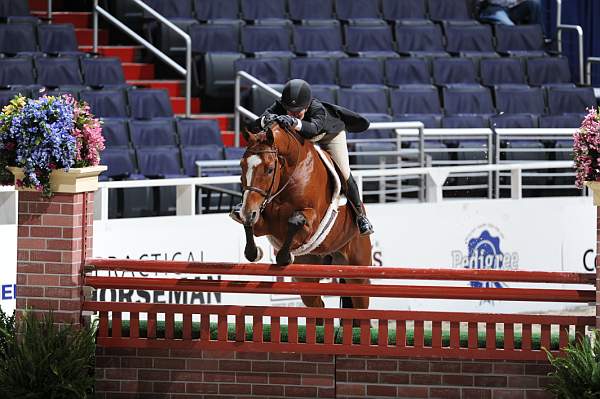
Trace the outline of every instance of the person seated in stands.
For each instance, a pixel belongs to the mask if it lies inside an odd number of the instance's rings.
[[[542,24],[542,0],[479,0],[476,4],[478,11],[478,16],[480,21],[484,22],[507,25],[528,24]]]
[[[357,184],[351,175],[346,138],[346,131],[357,132],[366,130],[369,126],[369,121],[360,115],[343,107],[322,102],[313,97],[311,87],[306,81],[299,79],[293,79],[288,81],[283,89],[281,99],[276,101],[257,119],[250,126],[251,131],[258,131],[268,124],[274,121],[290,129],[296,130],[301,136],[314,142],[318,142],[321,147],[329,153],[340,170],[346,182],[345,194],[356,216],[356,221],[361,235],[368,235],[373,233],[373,228],[364,211]]]

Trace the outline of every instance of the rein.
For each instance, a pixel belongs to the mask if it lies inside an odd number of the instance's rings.
[[[280,194],[286,189],[290,182],[292,177],[296,171],[297,163],[293,170],[289,175],[287,181],[274,193],[272,193],[276,180],[277,171],[284,163],[283,158],[279,153],[277,148],[271,146],[271,149],[257,151],[250,148],[246,149],[247,153],[256,154],[270,153],[275,154],[275,167],[272,179],[269,187],[267,191],[265,191],[257,187],[245,185],[244,191],[250,191],[255,192],[264,197],[263,201],[259,209],[261,214],[267,206]],[[298,142],[296,160],[299,160],[301,142],[297,136],[293,133],[286,131],[290,135]],[[281,171],[279,175],[279,184],[281,181]]]

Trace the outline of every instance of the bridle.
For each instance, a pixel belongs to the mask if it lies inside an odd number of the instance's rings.
[[[279,185],[281,178],[281,172],[277,173],[278,169],[282,168],[282,167],[285,162],[283,157],[279,153],[277,148],[271,146],[269,149],[255,150],[251,148],[247,148],[246,152],[255,155],[268,153],[275,154],[275,166],[272,179],[268,189],[266,191],[260,188],[245,184],[242,184],[243,191],[248,191],[255,192],[262,196],[263,200],[259,209],[259,213],[262,213],[267,206],[280,194],[284,191],[291,181],[291,177],[294,175],[297,165],[295,167],[288,177],[287,181],[273,194],[274,186]],[[297,155],[296,159],[298,159],[300,151],[300,145],[297,146]],[[291,135],[298,141],[300,140],[293,134]],[[280,179],[276,179],[278,175]],[[279,180],[277,184],[275,180]]]

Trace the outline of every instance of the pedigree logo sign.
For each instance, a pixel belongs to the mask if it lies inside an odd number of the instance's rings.
[[[485,224],[477,227],[468,234],[465,239],[465,250],[452,250],[451,255],[453,268],[478,269],[492,269],[517,270],[519,265],[519,254],[515,251],[511,251],[505,247],[505,238],[498,228],[489,224]],[[480,288],[498,288],[507,287],[506,283],[500,282],[493,282],[471,281],[470,286]]]

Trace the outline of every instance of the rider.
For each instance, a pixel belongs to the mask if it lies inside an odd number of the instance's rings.
[[[356,221],[361,235],[368,235],[373,233],[373,227],[367,218],[363,209],[357,185],[351,173],[346,138],[346,131],[359,132],[366,130],[369,126],[369,121],[360,115],[343,107],[323,102],[313,98],[310,85],[302,79],[292,79],[285,84],[280,101],[276,100],[250,127],[250,131],[258,131],[266,125],[274,121],[285,127],[294,129],[303,137],[319,144],[325,150],[329,153],[340,170],[346,182],[346,195],[356,216]]]

